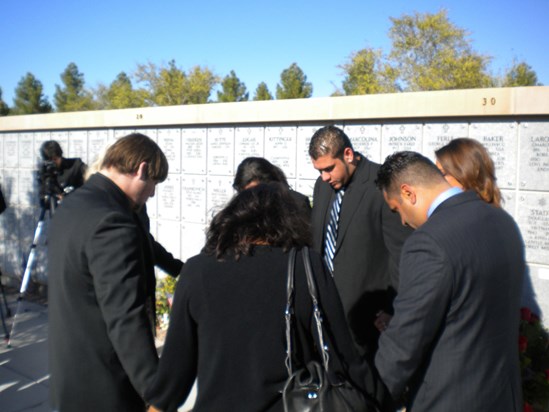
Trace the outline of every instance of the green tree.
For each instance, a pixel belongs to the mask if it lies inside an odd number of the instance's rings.
[[[509,87],[532,86],[537,86],[542,84],[538,82],[537,74],[530,65],[525,62],[521,62],[519,63],[515,62],[513,66],[508,70],[504,77],[502,87]]]
[[[255,101],[273,100],[273,97],[269,90],[267,84],[264,82],[260,82],[262,83],[259,83],[255,91],[255,93],[253,99]]]
[[[167,66],[159,67],[152,63],[138,65],[135,75],[137,82],[144,84],[145,89],[148,94],[147,100],[149,105],[160,106],[175,105],[207,103],[213,87],[218,81],[217,77],[206,67],[194,66],[188,74],[184,71],[176,66],[175,60],[171,60]]]
[[[435,14],[426,13],[422,14],[417,12],[413,15],[404,15],[400,18],[390,18],[393,24],[389,35],[392,40],[392,49],[389,57],[398,71],[406,90],[414,91],[423,90],[440,90],[487,87],[491,85],[493,80],[487,72],[487,66],[490,61],[490,57],[474,52],[466,32],[449,21],[445,9]]]
[[[5,102],[2,97],[3,92],[1,87],[0,90],[0,116],[4,116],[8,115],[10,111],[9,106]]]
[[[134,89],[130,78],[125,72],[121,72],[117,76],[115,80],[111,83],[109,87],[103,91],[101,101],[101,107],[105,109],[116,109],[142,107],[148,106],[146,100],[148,96],[145,90],[139,89]]]
[[[342,87],[345,95],[358,95],[382,93],[397,92],[399,88],[396,81],[398,75],[395,69],[388,63],[384,61],[381,50],[366,48],[353,53],[350,57],[348,62],[340,66],[340,67],[346,75],[342,83]]]
[[[63,86],[55,85],[56,91],[54,95],[54,101],[58,112],[66,112],[91,110],[95,108],[92,93],[84,89],[85,83],[84,76],[78,69],[77,65],[71,62],[69,64],[61,75]]]
[[[35,76],[29,72],[21,79],[15,91],[14,105],[11,111],[14,114],[28,114],[49,113],[53,110],[51,105],[43,94],[43,86],[41,82],[35,78]]]
[[[210,102],[209,97],[214,86],[219,83],[219,79],[208,67],[194,66],[189,72],[187,76],[187,80],[185,84],[185,104],[202,104]]]
[[[246,87],[244,83],[238,78],[233,70],[231,70],[229,75],[225,76],[221,83],[222,91],[217,91],[217,102],[234,102],[249,101],[249,94]]]
[[[185,72],[177,67],[174,60],[169,62],[168,67],[160,68],[158,75],[158,80],[156,83],[153,95],[155,103],[159,106],[164,106],[185,104],[185,85],[187,80]]]
[[[292,63],[291,66],[281,72],[280,80],[280,84],[277,84],[276,91],[276,99],[282,99],[309,98],[312,94],[313,88],[311,83],[307,81],[307,77],[302,70],[296,63]]]

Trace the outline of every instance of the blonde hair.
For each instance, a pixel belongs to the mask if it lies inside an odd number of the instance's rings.
[[[446,173],[451,175],[462,185],[465,190],[474,190],[484,201],[497,207],[500,207],[502,202],[501,192],[496,183],[495,168],[494,163],[487,150],[481,143],[473,139],[467,138],[458,138],[451,141],[445,146],[435,151],[436,158]]]

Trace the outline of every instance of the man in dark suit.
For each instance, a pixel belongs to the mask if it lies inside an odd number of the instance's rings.
[[[168,161],[154,140],[140,134],[131,134],[118,140],[107,150],[99,172],[91,176],[82,187],[64,200],[51,221],[48,245],[49,303],[49,361],[51,376],[50,388],[52,408],[61,411],[137,411],[145,409],[143,395],[156,370],[158,359],[154,341],[154,286],[150,280],[154,278],[154,260],[146,229],[142,225],[136,212],[154,193],[156,184],[166,179],[168,171]]]
[[[391,213],[374,183],[379,165],[370,161],[360,153],[354,151],[348,136],[339,127],[327,126],[318,130],[310,141],[309,152],[313,165],[321,174],[314,187],[312,216],[313,244],[315,250],[323,255],[332,273],[344,307],[348,323],[359,351],[373,365],[379,333],[388,314],[392,314],[392,303],[398,284],[398,263],[401,246],[411,230],[401,226],[397,216]],[[386,411],[394,410],[383,386],[377,377],[369,388]],[[335,245],[330,244],[329,234],[333,234],[334,229],[331,224],[333,214],[338,215]],[[334,201],[344,191],[338,213],[332,212]]]
[[[522,411],[519,362],[517,345],[522,278],[525,270],[524,247],[518,227],[507,213],[484,202],[473,192],[463,192],[458,188],[452,188],[434,164],[416,152],[398,152],[389,157],[379,170],[377,183],[391,209],[400,214],[402,223],[416,229],[404,244],[400,265],[400,287],[394,304],[395,313],[386,331],[382,333],[375,361],[382,378],[395,398],[405,395],[408,412]]]

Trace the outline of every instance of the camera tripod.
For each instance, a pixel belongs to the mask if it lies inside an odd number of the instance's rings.
[[[52,217],[57,206],[57,198],[55,194],[47,194],[44,198],[44,202],[42,205],[37,225],[35,231],[33,241],[31,245],[22,280],[17,301],[17,306],[12,325],[11,333],[6,334],[7,346],[11,348],[11,340],[15,332],[16,323],[22,301],[25,295],[31,275],[33,264],[35,259],[36,251],[43,229],[46,213],[49,210],[50,219]]]

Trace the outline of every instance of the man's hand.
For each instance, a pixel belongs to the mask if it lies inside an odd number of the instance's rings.
[[[379,311],[376,315],[376,318],[374,322],[375,327],[381,332],[382,332],[387,329],[388,326],[392,318],[392,316],[387,313],[383,311]]]

